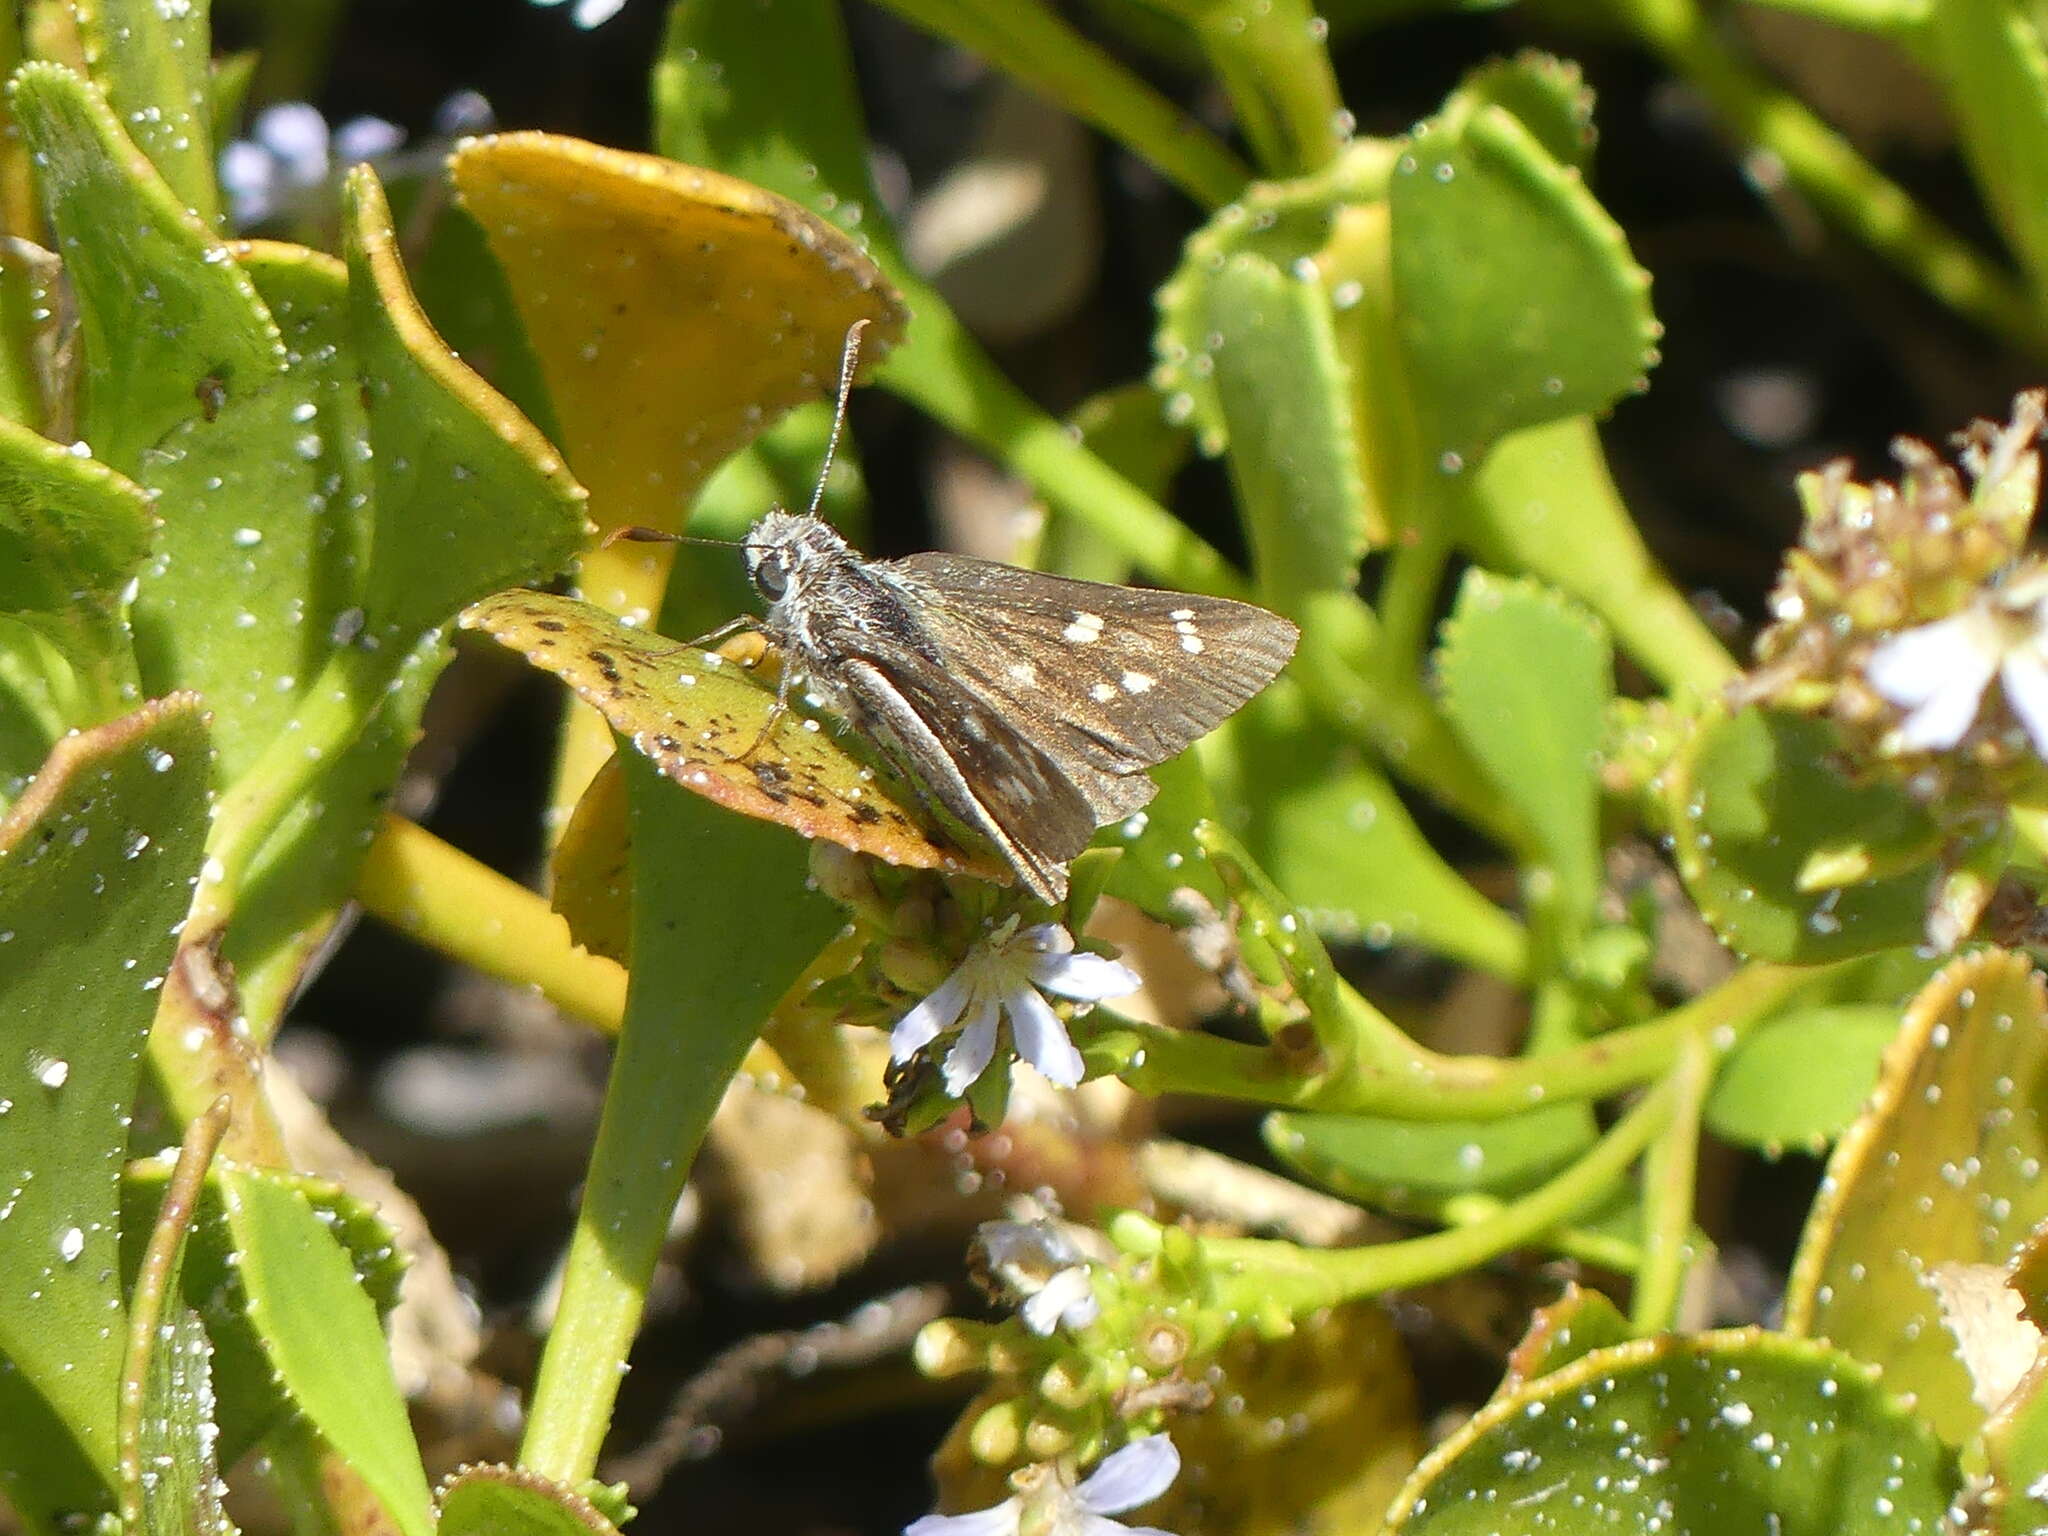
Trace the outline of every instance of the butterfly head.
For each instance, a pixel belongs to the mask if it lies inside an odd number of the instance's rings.
[[[793,601],[800,606],[806,589],[826,573],[843,568],[851,556],[850,548],[835,530],[815,516],[776,509],[763,516],[752,529],[743,545],[749,578],[762,598],[774,611]]]

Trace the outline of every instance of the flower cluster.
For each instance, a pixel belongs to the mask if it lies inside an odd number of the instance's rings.
[[[1899,484],[1859,484],[1840,463],[1801,480],[1805,519],[1800,545],[1789,554],[1772,598],[1773,622],[1758,639],[1755,668],[1736,691],[1736,699],[1834,718],[1855,761],[1869,765],[1892,763],[1922,798],[1962,807],[1994,797],[2012,772],[2033,773],[2048,750],[2048,569],[2022,556],[2040,490],[2039,440],[2048,400],[2033,392],[2019,397],[2009,426],[1979,422],[1960,438],[1960,474],[1925,445],[1904,440],[1893,448],[1904,470]]]

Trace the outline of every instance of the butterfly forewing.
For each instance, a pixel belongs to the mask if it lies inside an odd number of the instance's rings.
[[[1149,797],[1149,788],[1128,807],[1130,776],[1173,756],[1215,727],[1272,680],[1292,655],[1298,632],[1291,623],[1255,606],[1216,598],[1071,580],[960,556],[928,554],[882,564],[880,568],[908,589],[948,669],[1032,724],[1032,737],[1064,767],[1083,762],[1109,780],[1099,821],[1127,813]],[[1077,784],[1094,801],[1088,781]]]

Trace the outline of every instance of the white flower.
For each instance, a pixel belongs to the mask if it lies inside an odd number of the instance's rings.
[[[891,1032],[892,1059],[902,1065],[946,1030],[961,1024],[960,1036],[945,1059],[941,1073],[946,1091],[958,1098],[979,1078],[995,1055],[1000,1017],[1007,1016],[1015,1052],[1053,1083],[1071,1088],[1081,1081],[1084,1063],[1042,991],[1087,1003],[1129,994],[1140,986],[1140,979],[1129,968],[1102,956],[1074,952],[1074,938],[1059,924],[1046,923],[1019,932],[1014,916],[973,947],[943,984],[901,1018]]]
[[[2040,576],[2030,576],[1986,595],[1950,617],[1894,635],[1874,648],[1864,668],[1870,685],[1885,699],[1909,712],[1894,734],[1897,745],[1906,750],[1935,750],[1955,747],[1974,724],[1986,689],[1995,676],[2038,752],[2048,758],[2048,593],[2042,593]]]
[[[904,1536],[1170,1536],[1154,1527],[1128,1526],[1109,1517],[1134,1509],[1161,1496],[1177,1476],[1181,1460],[1168,1435],[1162,1433],[1135,1440],[1102,1460],[1093,1473],[1076,1487],[1065,1468],[1048,1463],[1032,1466],[1012,1480],[1019,1492],[994,1507],[961,1515],[927,1515],[905,1528]]]
[[[571,14],[574,25],[581,29],[588,30],[596,28],[616,15],[623,7],[626,0],[576,0]],[[532,0],[535,5],[546,7],[562,4],[564,0]]]
[[[1088,1257],[1062,1227],[1051,1220],[985,1222],[978,1228],[974,1244],[989,1274],[1011,1293],[1022,1299],[1019,1314],[1029,1331],[1044,1338],[1063,1324],[1070,1329],[1086,1328],[1099,1315],[1099,1304],[1091,1287]]]
[[[335,168],[391,154],[404,142],[404,132],[386,120],[360,116],[331,131],[320,110],[305,102],[286,102],[267,107],[255,117],[250,138],[233,140],[221,151],[218,177],[230,200],[231,221],[239,228],[259,224],[287,210],[295,194],[324,187]]]

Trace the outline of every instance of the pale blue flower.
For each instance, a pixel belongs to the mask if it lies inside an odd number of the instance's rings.
[[[1007,1017],[1014,1051],[1055,1085],[1073,1087],[1083,1079],[1083,1062],[1056,1013],[1041,992],[1088,1003],[1135,992],[1142,982],[1129,968],[1099,955],[1075,952],[1074,940],[1064,927],[1049,922],[1020,931],[1013,916],[973,947],[943,984],[901,1018],[891,1032],[892,1059],[902,1065],[946,1031],[960,1025],[960,1034],[941,1066],[945,1091],[956,1097],[965,1093],[994,1059],[1001,1020]]]
[[[903,1536],[1170,1536],[1154,1527],[1128,1526],[1112,1517],[1149,1503],[1165,1492],[1179,1473],[1180,1457],[1167,1434],[1159,1433],[1136,1440],[1103,1459],[1091,1475],[1076,1485],[1061,1464],[1038,1464],[1013,1478],[1016,1494],[991,1508],[959,1515],[929,1515],[911,1523]]]

